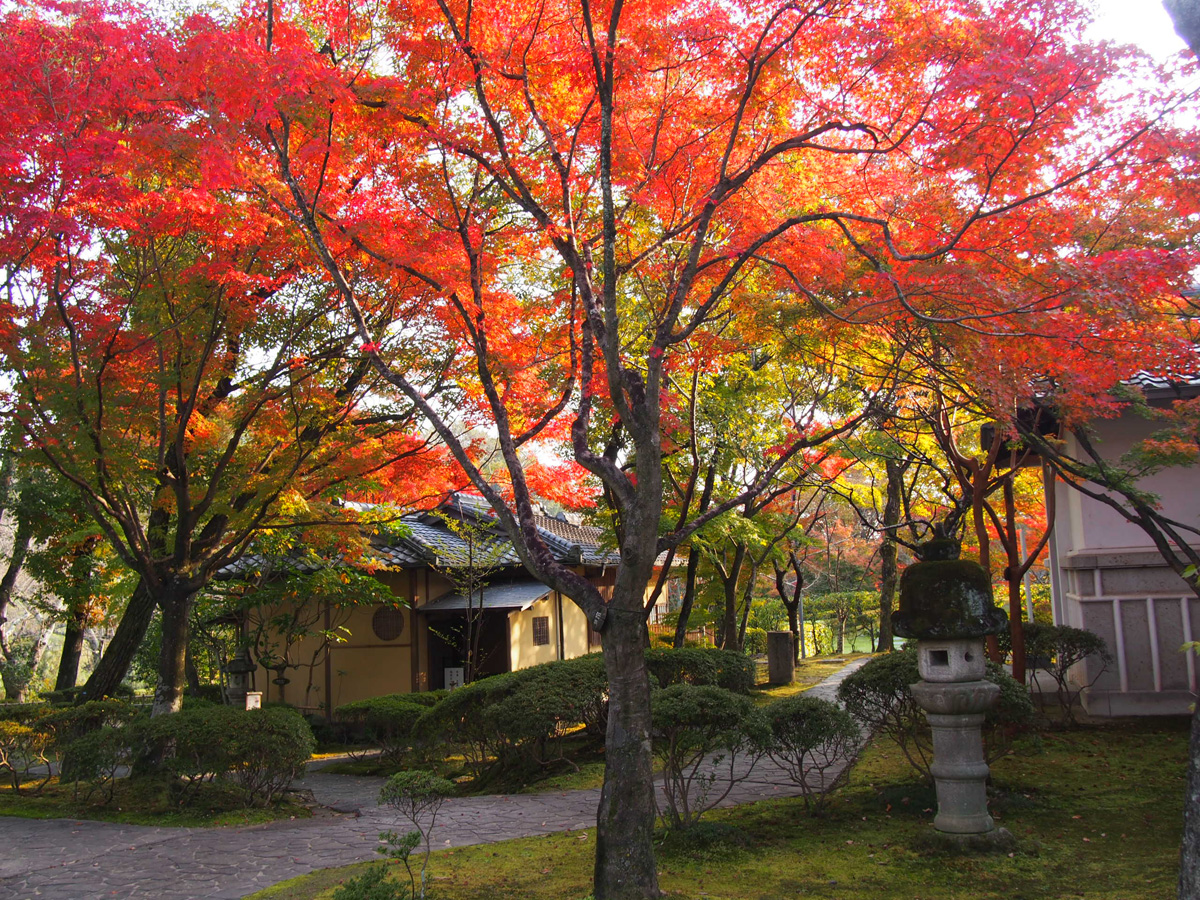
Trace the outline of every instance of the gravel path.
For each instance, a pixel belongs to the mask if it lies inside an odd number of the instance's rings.
[[[89,900],[95,898],[164,900],[237,899],[276,882],[322,868],[376,858],[377,833],[389,829],[404,831],[406,826],[390,809],[378,807],[377,798],[384,779],[327,774],[316,769],[296,784],[332,810],[326,816],[254,826],[201,829],[154,827],[59,819],[45,820],[0,817],[0,900]],[[524,795],[453,798],[443,806],[433,837],[434,846],[463,846],[594,826],[599,789]],[[797,795],[800,790],[782,777],[767,759],[732,789],[722,806]],[[839,682],[866,660],[855,661],[810,690],[809,695],[832,700]]]

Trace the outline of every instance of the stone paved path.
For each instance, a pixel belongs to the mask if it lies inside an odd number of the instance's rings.
[[[332,809],[347,811],[324,817],[218,829],[161,828],[86,821],[0,818],[0,900],[88,900],[106,898],[125,900],[235,900],[279,881],[318,869],[375,858],[378,832],[407,829],[393,812],[376,804],[382,778],[332,775],[313,770],[298,784]],[[443,806],[432,838],[435,846],[462,846],[568,830],[594,828],[599,789],[525,795],[453,798]],[[793,796],[800,792],[763,760],[732,790],[722,805],[735,805],[769,798]],[[866,661],[855,661],[809,691],[809,695],[832,700],[840,681]]]

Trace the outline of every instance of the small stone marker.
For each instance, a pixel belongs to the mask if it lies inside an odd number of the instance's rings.
[[[793,637],[790,631],[772,631],[767,634],[768,679],[771,684],[789,684],[795,681],[795,649]]]

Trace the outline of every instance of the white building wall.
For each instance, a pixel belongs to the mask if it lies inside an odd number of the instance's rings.
[[[1168,566],[1144,532],[1109,507],[1060,483],[1055,486],[1058,513],[1053,540],[1055,617],[1058,623],[1088,629],[1105,639],[1114,662],[1103,673],[1094,661],[1083,663],[1072,672],[1072,681],[1083,688],[1082,703],[1090,714],[1115,716],[1187,713],[1198,687],[1195,654],[1181,652],[1181,644],[1200,634],[1200,601]],[[1146,479],[1143,486],[1161,497],[1163,511],[1171,517],[1200,527],[1200,469],[1172,469]],[[1119,418],[1094,422],[1094,447],[1107,458],[1116,458],[1156,428],[1155,424],[1127,412]],[[1073,437],[1068,437],[1068,451],[1077,456]]]

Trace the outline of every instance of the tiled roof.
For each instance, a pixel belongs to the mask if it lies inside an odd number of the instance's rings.
[[[475,591],[472,606],[477,609],[528,609],[538,600],[546,596],[551,592],[551,587],[536,581],[522,581],[520,582],[489,585],[482,590],[482,598]],[[419,607],[419,611],[423,613],[467,610],[468,604],[466,596],[458,593],[445,595]]]
[[[402,515],[393,534],[375,539],[366,555],[367,562],[384,569],[420,568],[430,565],[452,567],[468,565],[472,555],[472,547],[436,514],[419,512]],[[597,529],[546,516],[538,516],[536,522],[540,534],[557,561],[570,565],[613,566],[619,557],[616,551],[603,548],[600,543],[602,533]],[[514,546],[502,533],[488,504],[480,498],[459,494],[441,508],[448,514],[458,514],[487,530],[489,538],[485,545],[475,544],[474,559],[487,567],[513,567],[522,565]],[[220,577],[233,578],[261,572],[267,567],[310,573],[325,565],[343,565],[340,559],[324,562],[312,555],[299,556],[283,562],[252,554],[221,570]]]
[[[536,516],[535,521],[539,529],[548,531],[575,544],[599,545],[603,536],[601,529],[591,526],[573,524],[566,520],[555,517],[545,516]]]
[[[1128,383],[1136,385],[1146,390],[1167,390],[1176,388],[1195,387],[1200,387],[1200,374],[1183,374],[1171,373],[1164,375],[1141,371],[1128,379]]]

